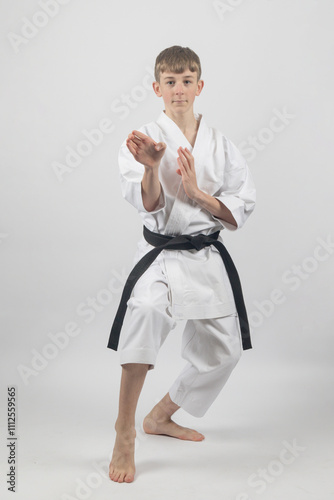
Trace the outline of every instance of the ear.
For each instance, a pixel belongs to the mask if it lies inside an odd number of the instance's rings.
[[[162,97],[162,94],[160,90],[160,83],[156,81],[154,81],[152,85],[153,87],[153,89],[155,93],[158,97]]]
[[[204,82],[203,80],[199,80],[197,84],[197,87],[196,96],[199,96],[204,86]]]

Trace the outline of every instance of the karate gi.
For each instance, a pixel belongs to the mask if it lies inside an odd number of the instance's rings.
[[[210,246],[197,250],[164,250],[138,281],[133,290],[120,339],[120,363],[144,363],[154,367],[159,349],[168,334],[180,319],[187,320],[182,339],[182,356],[189,362],[169,391],[171,399],[189,413],[195,416],[203,416],[223,387],[240,357],[242,350],[240,327],[230,283],[220,255],[215,247]],[[181,176],[177,174],[177,150],[180,146],[188,148],[194,157],[197,182],[199,189],[222,201],[232,213],[239,227],[243,225],[253,210],[255,203],[255,190],[253,181],[245,160],[234,144],[219,131],[207,126],[201,115],[196,115],[199,125],[194,147],[192,147],[175,122],[162,112],[156,121],[143,126],[139,130],[158,142],[166,142],[167,148],[159,166],[159,176],[162,188],[158,205],[153,212],[146,211],[142,203],[141,184],[145,166],[134,160],[124,141],[119,154],[122,194],[139,212],[146,227],[153,232],[174,236],[181,234],[195,235],[202,234],[208,235],[225,228],[235,230],[234,226],[214,216],[189,199],[184,190]],[[143,237],[139,242],[134,263],[153,248]]]

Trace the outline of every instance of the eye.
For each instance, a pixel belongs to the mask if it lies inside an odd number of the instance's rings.
[[[167,85],[175,83],[173,81],[169,81],[168,80]]]

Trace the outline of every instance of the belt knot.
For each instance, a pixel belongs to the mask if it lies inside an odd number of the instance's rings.
[[[200,250],[206,246],[208,246],[208,237],[202,234],[198,234],[200,235],[194,236],[186,235],[186,238],[196,250]]]

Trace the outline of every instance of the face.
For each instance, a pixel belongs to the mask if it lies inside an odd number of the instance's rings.
[[[202,80],[197,81],[197,72],[192,72],[189,69],[180,74],[173,73],[169,71],[160,74],[160,82],[154,82],[153,87],[156,95],[163,98],[167,114],[170,112],[172,114],[182,114],[192,108],[196,96],[200,95],[204,84]]]

